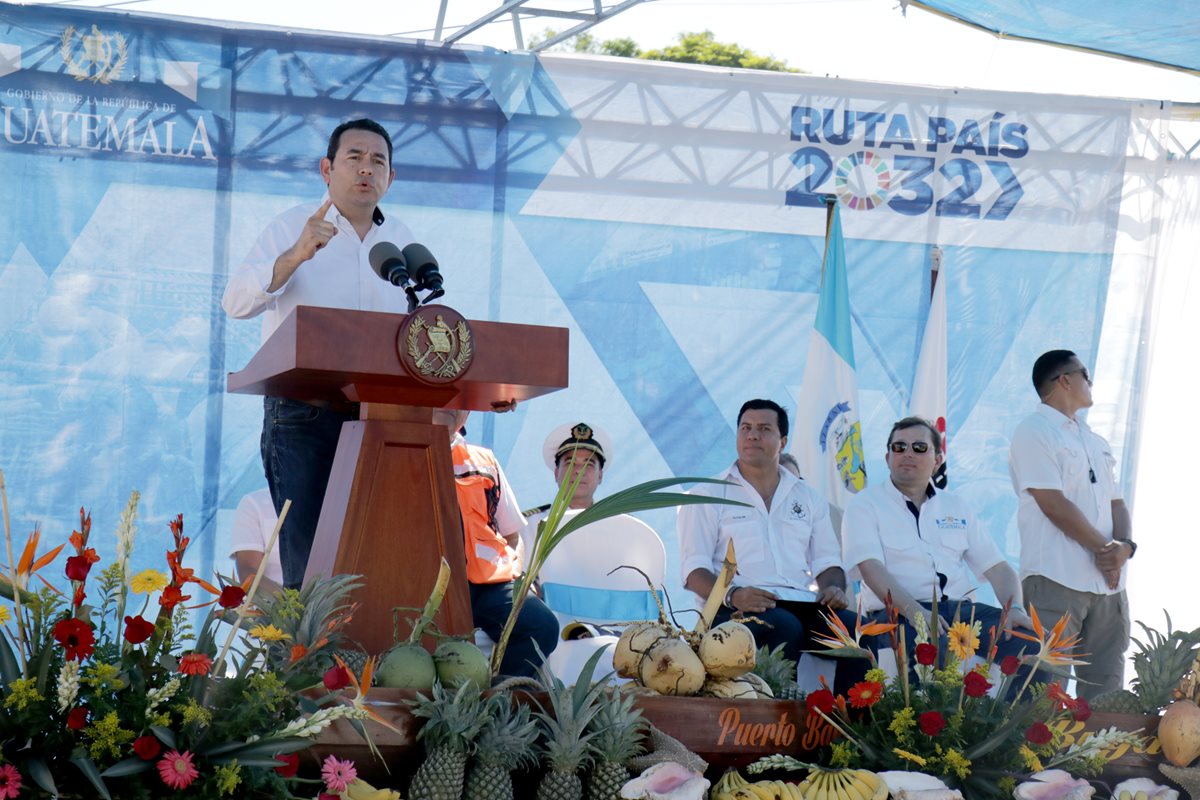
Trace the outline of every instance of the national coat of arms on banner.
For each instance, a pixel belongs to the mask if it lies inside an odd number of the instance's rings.
[[[821,432],[820,439],[822,451],[827,452],[832,446],[838,476],[844,487],[851,493],[857,493],[866,487],[866,475],[860,424],[859,420],[851,420],[849,415],[850,407],[848,403],[839,403],[831,409]]]
[[[87,80],[93,83],[108,84],[120,76],[128,59],[126,40],[120,33],[105,34],[93,23],[90,33],[79,32],[73,25],[65,28],[61,37],[60,54],[68,71],[78,82]]]

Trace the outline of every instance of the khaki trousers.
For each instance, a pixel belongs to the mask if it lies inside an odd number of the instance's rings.
[[[1025,577],[1022,582],[1025,604],[1034,607],[1044,628],[1050,628],[1065,614],[1071,614],[1065,629],[1066,636],[1077,635],[1081,638],[1074,652],[1089,664],[1074,666],[1077,695],[1089,699],[1105,692],[1123,688],[1125,652],[1130,641],[1130,622],[1126,591],[1108,595],[1072,590],[1039,574]]]

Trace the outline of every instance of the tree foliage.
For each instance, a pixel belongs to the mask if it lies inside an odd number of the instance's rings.
[[[600,40],[588,33],[584,33],[549,48],[552,50],[651,60],[701,64],[713,66],[788,72],[803,72],[789,66],[786,61],[758,54],[737,44],[717,41],[712,31],[705,30],[701,32],[688,32],[679,34],[677,43],[660,49],[642,50],[635,40],[628,37]],[[530,39],[529,47],[534,47],[556,35],[555,31],[548,29]]]

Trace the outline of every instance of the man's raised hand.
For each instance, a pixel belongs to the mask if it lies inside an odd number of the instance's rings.
[[[301,261],[306,261],[314,257],[317,251],[322,249],[337,232],[336,226],[325,219],[326,215],[333,203],[332,198],[328,198],[321,207],[307,220],[298,240],[292,249]]]

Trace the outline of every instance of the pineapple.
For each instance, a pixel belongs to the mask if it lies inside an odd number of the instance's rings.
[[[1172,630],[1170,616],[1166,614],[1166,634],[1150,628],[1142,622],[1137,622],[1146,633],[1147,643],[1131,638],[1138,650],[1131,656],[1136,676],[1132,683],[1132,690],[1115,690],[1096,697],[1091,703],[1093,710],[1138,715],[1154,715],[1171,702],[1173,691],[1200,651],[1200,629],[1189,632]]]
[[[775,698],[791,700],[799,699],[801,695],[796,679],[797,673],[797,663],[783,655],[783,644],[771,649],[765,646],[759,648],[753,673],[763,679],[771,689]]]
[[[487,720],[481,695],[476,687],[469,682],[463,684],[453,695],[439,684],[434,684],[430,698],[418,693],[416,700],[409,701],[413,715],[427,720],[417,736],[425,744],[426,756],[413,778],[410,788],[410,800],[460,800],[463,790],[465,767],[474,742]]]
[[[486,701],[487,719],[476,741],[476,755],[469,765],[463,796],[464,800],[513,800],[512,769],[536,763],[534,748],[538,733],[537,722],[532,721],[529,706],[515,706],[509,694],[498,692]]]
[[[568,688],[543,664],[539,669],[539,678],[548,700],[548,707],[544,706],[536,713],[544,739],[543,752],[548,770],[541,781],[537,793],[537,800],[583,800],[582,783],[578,773],[590,762],[590,740],[597,734],[587,732],[588,725],[599,710],[597,699],[606,686],[606,679],[593,682],[592,677],[597,661],[607,648],[600,648],[591,656],[581,672],[575,686]]]
[[[601,697],[599,710],[587,727],[595,734],[590,747],[596,758],[589,780],[587,795],[588,800],[617,800],[620,796],[620,790],[631,777],[626,762],[644,752],[643,740],[648,732],[648,723],[642,716],[641,710],[634,708],[635,695],[613,692],[605,699]]]

